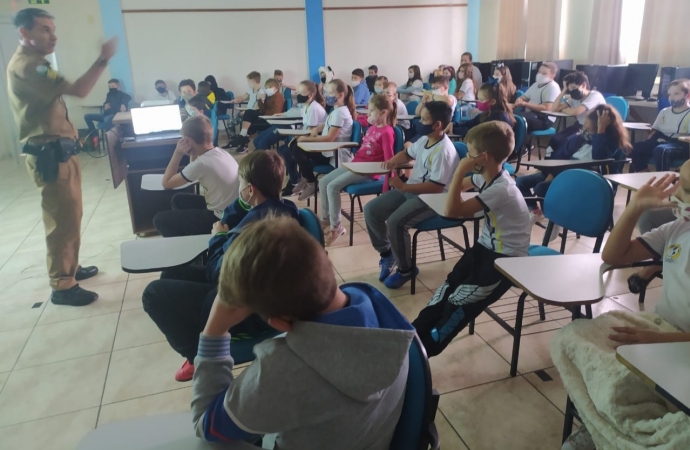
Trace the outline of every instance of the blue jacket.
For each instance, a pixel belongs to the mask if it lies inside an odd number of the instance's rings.
[[[454,133],[464,137],[468,133],[470,129],[476,126],[489,121],[502,121],[513,127],[515,123],[513,118],[512,122],[509,114],[505,112],[490,112],[478,114],[477,116],[470,120],[462,122],[459,125],[455,124],[453,128]]]
[[[356,105],[364,105],[368,104],[371,94],[365,82],[361,82],[358,86],[354,88],[354,99]]]
[[[596,134],[591,135],[592,155],[593,160],[612,158],[618,148],[618,144],[616,140],[605,134]],[[569,137],[559,148],[555,149],[548,159],[571,159],[587,142],[581,133],[579,133]]]
[[[270,212],[281,216],[286,215],[298,220],[298,210],[295,204],[288,200],[269,199],[264,202],[249,210],[244,218],[236,226],[226,233],[217,233],[209,242],[209,258],[206,268],[206,277],[209,282],[216,283],[218,282],[223,257],[234,240],[241,232],[244,227],[251,223],[265,218]],[[228,214],[233,214],[233,202],[224,212],[224,217]]]

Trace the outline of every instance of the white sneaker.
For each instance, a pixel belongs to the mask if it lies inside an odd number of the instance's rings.
[[[293,194],[297,194],[302,192],[307,185],[308,184],[306,180],[307,179],[301,178],[297,185],[293,188]]]
[[[562,233],[563,229],[562,227],[554,224],[554,226],[551,234],[549,238],[549,242],[552,242],[560,238],[559,234]]]
[[[537,223],[543,221],[544,219],[543,212],[542,214],[541,210],[537,209],[538,210],[532,210],[529,212],[530,222],[531,226],[533,226]]]
[[[584,425],[583,425],[570,435],[562,445],[561,450],[595,450],[595,445],[591,436]]]
[[[302,201],[312,196],[316,191],[316,183],[307,183],[306,185],[300,194],[298,198],[298,200]]]
[[[328,247],[334,245],[337,240],[342,236],[346,234],[347,230],[340,224],[336,229],[332,229],[326,230],[325,242],[325,246]]]

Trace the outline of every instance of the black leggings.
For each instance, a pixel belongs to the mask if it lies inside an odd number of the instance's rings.
[[[251,135],[267,129],[271,126],[267,121],[259,116],[264,114],[259,110],[254,109],[245,111],[243,118],[243,122],[249,122],[250,126],[247,133]]]
[[[549,118],[546,114],[529,111],[525,111],[518,114],[525,119],[527,126],[527,132],[547,130],[552,127],[554,123]]]
[[[325,156],[321,153],[313,152],[306,152],[298,147],[296,140],[291,141],[290,149],[294,160],[298,165],[300,174],[308,183],[316,183],[316,177],[313,171],[314,164],[319,165],[325,165],[330,164],[330,158]]]
[[[212,227],[215,222],[219,220],[212,211],[207,210],[206,199],[200,195],[189,193],[177,193],[172,197],[171,202],[172,210],[158,212],[153,219],[154,228],[164,237],[170,237],[187,236],[207,234],[211,233]]]

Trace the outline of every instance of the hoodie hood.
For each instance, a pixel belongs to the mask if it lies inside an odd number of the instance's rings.
[[[211,89],[214,90],[218,89],[218,84],[214,76],[210,75],[206,77],[204,81],[209,82],[211,85]]]
[[[288,346],[302,361],[344,395],[361,402],[376,401],[398,378],[407,358],[410,345],[415,333],[414,328],[384,295],[374,287],[365,283],[348,283],[340,287],[348,295],[349,303],[347,307],[321,317],[312,322],[296,322],[292,332],[286,334],[285,339]],[[342,362],[356,360],[356,366]]]
[[[334,72],[330,66],[324,66],[319,68],[319,74],[324,73],[326,77],[326,83],[328,83],[332,81],[335,77]]]

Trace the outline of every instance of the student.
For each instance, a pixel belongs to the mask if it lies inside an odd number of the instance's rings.
[[[210,83],[211,92],[213,92],[215,99],[218,103],[217,108],[217,114],[222,115],[226,114],[228,107],[223,103],[220,102],[223,100],[227,100],[227,94],[225,90],[219,87],[215,77],[213,75],[209,75],[205,77],[204,81]]]
[[[669,222],[673,222],[676,218],[671,209],[660,209],[656,210],[649,210],[642,213],[637,224],[641,236]],[[631,293],[638,294],[646,290],[648,285],[655,276],[661,272],[661,260],[654,260],[659,264],[653,264],[642,268],[636,273],[632,275],[628,278],[628,286]]]
[[[396,106],[397,114],[397,126],[403,129],[405,136],[412,131],[411,124],[409,120],[399,120],[400,116],[404,116],[408,115],[408,110],[407,112],[406,106],[403,101],[399,99],[397,92],[397,84],[393,82],[386,82],[383,87],[384,87],[384,92],[388,98],[391,102],[395,102]]]
[[[473,73],[472,78],[476,85],[481,85],[483,81],[481,72],[478,67],[473,65],[473,57],[470,52],[466,52],[461,55],[461,65],[468,64],[472,65],[472,69]]]
[[[546,159],[607,159],[623,152],[628,152],[631,147],[627,131],[623,125],[623,121],[615,108],[607,104],[597,106],[587,114],[583,131],[566,139],[561,146],[554,149],[548,148],[546,154]],[[533,174],[520,176],[516,181],[518,187],[525,197],[537,196],[544,198],[553,179],[560,172],[544,170]],[[544,219],[543,213],[535,200],[528,200],[527,203],[530,210],[530,217],[533,224]],[[551,236],[554,240],[558,233],[554,231]]]
[[[245,102],[247,102],[247,109],[258,109],[259,105],[258,100],[265,100],[266,94],[261,85],[261,76],[259,72],[253,71],[247,75],[247,78],[248,89],[245,94],[232,100],[230,103],[235,104]]]
[[[320,83],[318,86],[321,93],[325,98],[325,91],[326,85],[332,81],[335,77],[334,72],[330,66],[324,66],[319,68]],[[331,109],[327,106],[327,113]]]
[[[287,89],[291,89],[289,90],[294,91],[297,89],[293,86],[284,84],[283,79],[284,75],[282,70],[276,69],[275,71],[274,69],[274,74],[273,78],[277,81],[280,87],[279,88],[279,92],[284,95],[286,90]]]
[[[364,80],[364,73],[362,69],[356,69],[352,71],[351,80],[351,85],[354,91],[354,97],[356,105],[364,105],[368,104],[369,99],[371,95],[368,88],[366,84],[361,84]]]
[[[86,114],[84,118],[90,133],[97,131],[94,122],[104,123],[105,130],[110,130],[113,126],[112,122],[117,112],[123,112],[128,110],[128,105],[131,100],[130,96],[120,90],[120,85],[119,80],[115,79],[108,80],[108,92],[103,107],[103,114]]]
[[[355,112],[354,94],[351,86],[346,84],[342,80],[336,79],[326,85],[326,104],[333,108],[326,120],[325,124],[313,129],[311,135],[298,137],[290,147],[294,161],[298,164],[300,173],[302,178],[293,189],[293,194],[299,193],[298,200],[304,200],[316,193],[316,177],[313,171],[313,164],[331,164],[331,158],[339,158],[340,163],[352,161],[352,154],[349,149],[341,149],[337,152],[326,152],[322,153],[312,152],[307,152],[299,148],[295,143],[302,142],[346,142],[351,140],[353,128],[353,116]]]
[[[690,79],[678,79],[668,84],[668,95],[671,106],[663,109],[659,113],[652,127],[652,131],[648,139],[634,144],[630,155],[632,159],[632,166],[635,172],[639,172],[648,170],[649,161],[652,157],[657,171],[662,171],[670,169],[669,164],[673,159],[681,158],[688,159],[688,144],[679,140],[678,137],[690,135]]]
[[[478,99],[476,103],[476,116],[471,120],[459,124],[459,126],[454,126],[454,134],[461,136],[465,136],[471,128],[489,121],[501,121],[507,123],[512,129],[515,124],[515,120],[512,109],[508,103],[505,90],[501,84],[493,84],[485,83],[480,88],[477,95]]]
[[[192,117],[205,115],[208,110],[207,105],[208,99],[201,94],[197,94],[186,102],[186,106],[185,110],[187,113],[187,118]]]
[[[153,223],[157,231],[164,237],[186,236],[207,234],[215,222],[221,218],[223,210],[237,198],[239,185],[237,162],[226,152],[219,148],[213,146],[213,135],[212,124],[207,117],[200,115],[184,121],[181,131],[182,136],[165,171],[163,178],[163,187],[167,190],[177,188],[187,183],[198,181],[204,192],[204,196],[187,193],[178,193],[173,196],[171,202],[172,210],[159,212],[154,216]],[[183,156],[189,156],[193,160],[178,173],[180,163]]]
[[[376,94],[380,94],[384,93],[384,85],[388,83],[389,81],[387,77],[383,76],[377,76],[374,83],[374,93]],[[396,97],[397,99],[397,94]]]
[[[553,116],[548,116],[543,112],[550,111],[554,102],[559,96],[559,86],[554,80],[558,72],[558,66],[552,62],[543,62],[539,68],[536,77],[536,82],[529,87],[525,94],[516,100],[514,104],[515,108],[523,107],[525,109],[517,113],[524,117],[527,125],[528,132],[546,130],[551,128],[556,118]]]
[[[421,113],[426,103],[434,101],[444,101],[454,112],[457,105],[457,99],[448,92],[448,81],[446,77],[442,75],[436,76],[431,80],[431,91],[424,91],[422,99],[415,111],[415,116],[421,116]],[[425,130],[428,128],[418,121],[416,123],[416,135],[412,137],[406,145],[416,142],[421,137],[426,135]]]
[[[365,222],[372,245],[381,254],[379,279],[389,288],[398,289],[419,272],[418,268],[412,267],[409,229],[424,220],[435,216],[434,211],[419,198],[419,194],[446,192],[458,161],[458,156],[454,146],[444,131],[451,120],[452,111],[444,101],[432,101],[426,103],[421,112],[421,123],[424,128],[425,135],[407,149],[397,154],[384,165],[388,169],[393,170],[399,165],[416,159],[409,181],[403,183],[399,177],[390,178],[389,185],[395,189],[383,194],[367,203],[364,209]]]
[[[457,100],[474,101],[476,98],[477,85],[474,83],[472,65],[470,64],[463,64],[458,68],[457,77],[459,86],[454,94]]]
[[[224,260],[218,294],[208,321],[200,337],[192,402],[192,415],[197,435],[211,442],[242,440],[258,441],[266,433],[276,434],[276,448],[287,450],[334,449],[388,449],[403,408],[408,372],[408,353],[415,331],[404,317],[380,291],[366,283],[349,283],[338,286],[328,255],[315,239],[294,221],[282,217],[256,222],[240,235]],[[232,341],[232,327],[250,314],[261,316],[274,328],[287,334],[263,342],[253,347],[257,357],[237,378],[233,376]]]
[[[445,209],[446,215],[452,217],[472,217],[479,212],[484,211],[484,222],[479,240],[476,245],[466,251],[413,324],[429,356],[439,355],[460,331],[509,290],[513,284],[494,267],[497,258],[527,256],[530,239],[529,217],[526,205],[513,180],[503,168],[503,164],[514,149],[514,135],[511,127],[504,122],[490,121],[472,128],[466,138],[468,152],[458,165],[449,188]],[[462,199],[461,192],[476,188],[479,192],[477,197],[467,200]]]
[[[178,102],[178,99],[174,92],[168,90],[166,83],[162,80],[156,80],[155,84],[155,88],[158,93],[159,94],[155,96],[155,100],[161,100],[170,102],[170,104],[174,104]]]
[[[378,78],[378,68],[376,65],[372,65],[368,67],[368,75],[366,79],[367,86],[371,94],[378,93],[374,91],[374,87],[375,83]]]
[[[210,82],[204,81],[198,82],[197,92],[207,98],[211,106],[216,103],[215,93],[211,90],[211,86]]]
[[[413,65],[408,68],[408,78],[404,86],[405,87],[398,87],[398,93],[403,94],[403,100],[412,101],[419,101],[421,98],[424,84],[421,77],[420,69],[418,65]]]
[[[353,162],[382,162],[390,160],[394,154],[395,133],[393,128],[396,124],[397,108],[396,103],[392,103],[385,94],[375,94],[370,100],[368,107],[368,123],[370,124],[361,146],[354,155]],[[346,230],[341,223],[341,191],[347,186],[371,181],[372,177],[356,174],[343,167],[339,167],[320,179],[319,188],[321,195],[321,223],[324,228],[328,227],[329,231],[326,235],[325,239],[327,247],[333,245],[339,237],[345,234]]]
[[[494,70],[493,76],[497,83],[503,86],[505,90],[507,99],[509,104],[513,104],[516,100],[517,88],[513,82],[511,73],[508,67],[501,65]]]
[[[449,82],[448,92],[452,94],[456,92],[457,86],[456,73],[454,67],[450,66],[444,66],[441,75],[442,75],[448,78]]]
[[[554,148],[560,146],[565,139],[581,130],[588,112],[595,108],[596,106],[605,104],[606,102],[602,94],[597,91],[589,89],[589,81],[587,76],[584,72],[579,71],[568,74],[564,77],[563,84],[563,89],[551,106],[552,111],[560,112],[577,117],[577,122],[573,125],[564,129],[552,137],[549,145]],[[569,96],[563,103],[562,100],[566,95]]]
[[[688,300],[690,253],[690,161],[681,166],[679,183],[672,185],[678,179],[674,173],[650,181],[637,191],[611,231],[601,255],[604,262],[615,267],[625,267],[637,262],[653,259],[662,260],[664,277],[663,292],[654,312],[609,311],[590,320],[577,320],[567,325],[555,336],[551,346],[551,355],[563,381],[564,385],[584,424],[566,442],[564,448],[664,448],[673,449],[690,448],[690,429],[687,416],[663,400],[645,380],[616,359],[616,348],[621,345],[681,342],[690,342],[690,304]],[[636,238],[633,234],[635,226],[643,212],[662,208],[672,210],[677,219]],[[588,447],[581,445],[586,441],[590,442]]]
[[[179,105],[181,109],[186,109],[186,102],[197,94],[196,85],[194,81],[190,79],[185,79],[179,82],[178,89],[180,93]]]
[[[270,128],[270,124],[259,116],[264,115],[275,115],[283,112],[285,101],[284,96],[280,94],[279,90],[280,84],[274,79],[268,79],[265,84],[265,98],[257,100],[258,109],[248,110],[243,114],[240,134],[234,137],[230,142],[232,147],[237,147],[237,154],[245,153],[248,149],[249,139],[248,135],[254,134],[260,131]]]
[[[171,347],[185,358],[185,362],[175,375],[176,381],[190,381],[194,372],[194,362],[199,344],[199,334],[204,328],[216,294],[223,258],[238,237],[243,234],[249,224],[265,219],[269,215],[285,216],[297,221],[298,211],[294,203],[280,198],[285,168],[282,159],[275,151],[252,152],[241,160],[239,166],[239,198],[226,208],[222,220],[214,223],[209,248],[208,264],[204,266],[192,264],[180,268],[163,271],[161,279],[151,282],[144,291],[142,299],[144,309],[166,337]],[[252,315],[231,330],[234,333],[256,336],[273,330],[260,317]],[[212,230],[206,229],[204,235]]]

